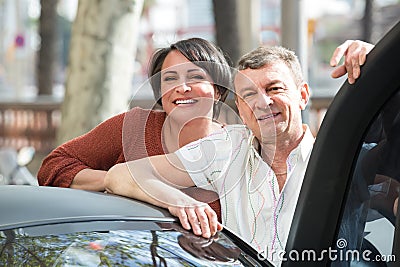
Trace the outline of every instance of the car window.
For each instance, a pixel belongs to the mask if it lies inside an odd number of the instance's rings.
[[[353,174],[346,201],[344,213],[341,220],[336,247],[341,257],[332,266],[337,266],[351,262],[373,262],[379,266],[386,266],[387,262],[395,261],[395,255],[393,249],[393,242],[395,234],[396,216],[397,209],[395,203],[399,197],[400,181],[400,94],[398,90],[382,108],[379,114],[375,117],[362,141]]]
[[[116,230],[115,224],[111,230],[105,230],[107,225],[97,225],[97,231],[91,231],[75,232],[70,229],[81,229],[81,224],[72,227],[73,223],[61,224],[54,228],[50,226],[22,228],[11,230],[0,231],[0,266],[221,266],[260,266],[222,233],[211,239],[206,239],[196,236],[173,223],[157,223],[157,227],[152,227],[146,230],[140,224],[138,230],[129,230],[136,228],[135,223],[129,222],[125,225],[120,221],[118,225],[122,230]],[[69,229],[62,233],[61,228]],[[83,229],[87,228],[86,224]]]

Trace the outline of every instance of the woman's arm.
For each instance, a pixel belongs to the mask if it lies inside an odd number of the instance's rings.
[[[104,183],[104,179],[107,172],[108,171],[99,170],[87,169],[83,169],[76,174],[70,185],[71,188],[78,189],[94,191],[105,191]]]
[[[105,172],[107,170],[117,163],[121,156],[122,152],[122,127],[124,118],[124,114],[120,114],[102,123],[89,132],[81,136],[67,142],[61,145],[51,152],[43,161],[38,173],[38,179],[39,185],[65,187],[71,187],[88,190],[103,191],[105,190],[103,183]]]
[[[222,228],[218,222],[216,213],[205,203],[200,202],[190,197],[178,189],[195,186],[189,175],[185,170],[179,160],[174,154],[151,157],[125,163],[117,164],[108,171],[105,177],[105,187],[108,192],[129,197],[150,203],[168,209],[172,215],[178,217],[183,227],[188,230],[192,228],[195,234],[208,238]]]

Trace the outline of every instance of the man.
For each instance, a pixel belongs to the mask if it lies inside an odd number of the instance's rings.
[[[235,78],[236,103],[241,117],[246,126],[240,125],[229,125],[207,137],[184,147],[172,154],[153,157],[113,167],[106,176],[105,184],[108,191],[142,200],[168,209],[171,213],[179,218],[184,228],[193,230],[195,234],[209,237],[220,229],[215,212],[208,206],[191,198],[177,189],[196,186],[217,192],[221,202],[223,224],[235,232],[261,253],[265,254],[273,262],[278,263],[279,259],[271,257],[285,248],[286,241],[314,139],[307,126],[302,123],[301,112],[307,105],[310,94],[308,84],[303,80],[301,68],[297,58],[293,52],[281,47],[268,48],[260,47],[241,58]],[[367,50],[358,54],[359,61],[349,63],[352,67],[366,60],[359,56]],[[357,78],[360,72],[353,71],[352,75]],[[340,58],[343,51],[338,51],[336,59]]]

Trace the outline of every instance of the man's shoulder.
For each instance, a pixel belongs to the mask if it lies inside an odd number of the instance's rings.
[[[251,135],[251,131],[247,126],[240,124],[232,124],[230,125],[226,125],[220,129],[203,138],[198,141],[200,142],[214,140],[230,141],[235,140],[241,140],[249,138]]]
[[[208,184],[211,180],[215,182],[226,173],[229,168],[233,167],[228,173],[235,173],[237,169],[239,173],[244,168],[246,156],[248,151],[247,146],[249,143],[248,141],[251,136],[251,131],[244,125],[234,124],[236,125],[227,125],[203,138],[188,144],[175,151],[175,154],[180,160],[192,178],[196,185],[204,185],[204,181]],[[208,180],[204,180],[204,177],[208,177]]]
[[[230,124],[232,125],[227,125],[223,127],[223,131],[224,130],[229,133],[234,134],[241,134],[247,136],[251,135],[251,131],[246,125],[240,124]]]
[[[201,147],[206,150],[210,150],[208,148],[209,145],[216,146],[220,149],[227,146],[232,146],[233,144],[240,143],[245,139],[248,139],[251,135],[251,131],[245,125],[237,124],[230,125],[226,125],[220,129],[214,132],[207,136],[186,145],[179,150],[188,150],[197,149]]]
[[[224,127],[222,128],[230,129],[238,131],[242,131],[246,130],[246,131],[250,129],[245,125],[243,124],[227,124],[229,125],[224,125]]]

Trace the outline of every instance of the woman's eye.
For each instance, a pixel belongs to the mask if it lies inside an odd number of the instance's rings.
[[[202,75],[194,75],[190,77],[190,79],[197,80],[203,80],[206,78]]]
[[[171,76],[167,76],[166,78],[165,76],[163,80],[167,82],[168,81],[175,81],[176,79],[176,77]]]

